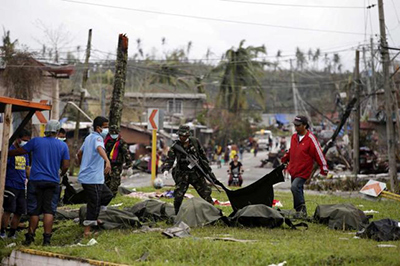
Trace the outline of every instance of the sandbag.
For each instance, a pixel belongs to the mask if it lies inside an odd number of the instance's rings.
[[[339,230],[360,230],[366,227],[369,223],[369,219],[364,213],[364,212],[355,207],[353,204],[347,203],[342,204],[336,204],[318,205],[315,211],[314,216],[314,220],[318,223],[327,224],[329,228]]]
[[[140,227],[141,225],[139,218],[132,213],[127,211],[111,207],[108,207],[107,210],[101,210],[98,219],[104,223],[98,227],[106,230],[117,229],[127,229]],[[79,211],[80,224],[82,225],[84,220],[86,219],[86,213],[87,209],[86,206],[82,206]]]
[[[364,238],[372,239],[378,241],[395,241],[400,240],[400,225],[399,221],[394,220],[388,218],[375,221],[371,222],[366,228],[357,233],[357,236]]]
[[[211,224],[221,219],[222,215],[221,211],[208,202],[201,198],[195,197],[190,199],[185,200],[181,206],[175,220],[176,225],[183,221],[186,224],[191,227],[199,227]]]

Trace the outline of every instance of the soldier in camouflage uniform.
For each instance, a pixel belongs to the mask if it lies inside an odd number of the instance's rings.
[[[189,126],[181,125],[178,130],[179,140],[175,141],[169,150],[167,158],[161,169],[165,176],[167,175],[169,170],[172,168],[176,158],[177,163],[172,171],[172,175],[175,182],[174,201],[174,206],[176,214],[177,214],[182,203],[185,194],[190,184],[193,186],[201,197],[213,205],[213,203],[211,196],[211,187],[207,184],[205,179],[198,170],[190,165],[186,158],[186,155],[176,149],[175,146],[180,145],[188,154],[192,154],[201,161],[204,171],[208,172],[216,184],[220,184],[212,172],[205,154],[204,150],[201,146],[198,139],[190,136],[190,130]]]
[[[105,149],[108,157],[111,163],[111,170],[109,174],[105,176],[105,183],[110,189],[115,197],[118,191],[118,187],[120,186],[121,182],[121,174],[123,169],[123,165],[125,162],[125,168],[128,168],[132,166],[132,161],[130,156],[129,149],[127,144],[121,137],[119,133],[119,128],[114,125],[111,125],[109,131],[109,133],[105,139]]]

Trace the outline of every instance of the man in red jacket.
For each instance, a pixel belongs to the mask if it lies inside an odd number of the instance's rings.
[[[307,117],[298,115],[295,118],[293,122],[295,126],[296,133],[292,137],[289,151],[285,154],[281,161],[284,163],[288,163],[288,170],[291,176],[291,190],[293,195],[294,205],[297,217],[306,217],[307,213],[304,196],[304,184],[311,175],[313,168],[313,163],[317,162],[320,167],[322,175],[326,176],[328,172],[327,163],[320,146],[315,136],[308,130],[309,126]]]

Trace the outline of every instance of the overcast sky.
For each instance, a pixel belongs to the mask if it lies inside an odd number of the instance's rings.
[[[12,39],[18,39],[20,44],[25,44],[31,49],[41,49],[40,41],[45,40],[45,35],[38,25],[39,20],[49,29],[56,29],[62,26],[72,40],[62,50],[74,50],[78,44],[84,49],[87,41],[88,29],[93,28],[93,61],[106,56],[99,51],[115,53],[119,33],[126,33],[130,40],[129,55],[136,53],[136,39],[140,37],[145,53],[151,53],[157,49],[159,55],[172,49],[185,47],[190,40],[194,44],[189,57],[195,59],[205,58],[208,47],[215,54],[210,57],[217,59],[225,51],[233,46],[237,47],[241,40],[245,39],[247,45],[265,45],[269,56],[273,61],[278,49],[283,51],[283,56],[293,55],[297,46],[307,52],[309,48],[321,48],[322,53],[348,49],[369,41],[370,36],[379,33],[378,10],[377,6],[370,9],[361,8],[373,4],[377,4],[376,0],[253,0],[234,0],[230,1],[212,0],[147,0],[143,1],[127,0],[75,0],[71,1],[53,0],[0,0],[0,23],[6,30],[10,30]],[[390,35],[388,39],[390,46],[400,47],[400,0],[384,0],[386,23]],[[354,63],[354,49],[339,52],[346,69],[352,70]],[[162,37],[166,37],[166,45],[162,47],[161,42]],[[295,5],[306,5],[315,7],[301,7]],[[317,6],[331,6],[328,8],[322,8]],[[97,4],[90,5],[82,3]],[[278,6],[283,4],[288,6]]]

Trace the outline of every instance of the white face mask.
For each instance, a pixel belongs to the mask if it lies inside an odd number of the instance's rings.
[[[104,139],[107,135],[109,131],[109,129],[107,128],[103,128],[100,134]]]
[[[19,145],[21,147],[22,147],[27,144],[27,141],[24,141],[22,139]]]
[[[110,137],[113,139],[117,139],[118,138],[118,134],[110,134]]]
[[[64,142],[66,139],[67,138],[58,138],[59,140]]]

